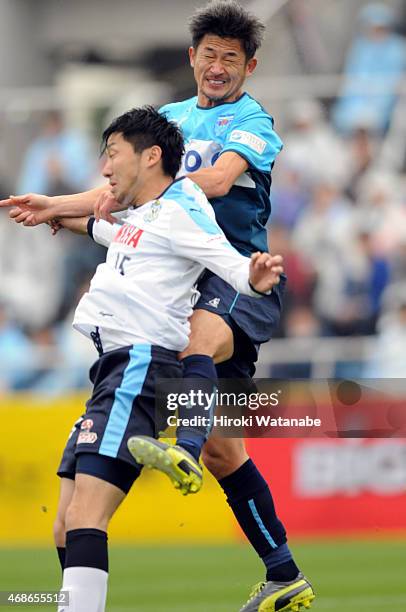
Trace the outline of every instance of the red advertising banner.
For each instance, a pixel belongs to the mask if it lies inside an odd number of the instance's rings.
[[[270,486],[274,497],[278,513],[288,530],[289,534],[339,534],[364,531],[378,534],[390,530],[406,530],[406,439],[268,439],[247,439],[248,451]]]

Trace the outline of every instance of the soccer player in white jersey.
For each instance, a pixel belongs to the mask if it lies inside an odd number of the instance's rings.
[[[273,128],[273,119],[244,90],[244,82],[255,70],[257,62],[255,53],[261,42],[264,26],[236,2],[220,0],[198,10],[191,20],[192,45],[189,51],[197,85],[197,98],[165,106],[162,111],[180,123],[186,142],[186,152],[181,172],[191,175],[207,196],[214,209],[217,221],[234,247],[245,255],[260,250],[267,250],[265,225],[270,213],[269,189],[271,168],[282,145]],[[219,482],[242,529],[266,566],[266,581],[253,591],[253,596],[242,610],[246,612],[257,610],[291,610],[301,602],[308,602],[308,583],[304,582],[288,548],[284,527],[276,514],[273,499],[268,485],[246,452],[243,440],[210,436],[203,449],[202,457],[205,464]],[[203,358],[214,357],[219,378],[249,378],[254,373],[259,345],[269,339],[279,320],[283,286],[282,281],[268,297],[254,303],[250,297],[240,295],[228,284],[209,272],[203,277],[198,286],[201,296],[192,316],[190,344],[183,354],[187,368],[195,372],[208,367]],[[5,201],[3,205],[16,204],[14,218],[29,225],[48,220],[55,216],[89,214],[96,206],[96,215],[108,218],[111,211],[119,208],[107,187],[79,194],[50,198],[33,194]],[[182,461],[182,456],[172,454],[175,469]],[[178,475],[181,485],[183,476],[179,468]],[[199,445],[203,440],[193,439],[193,443]]]
[[[103,135],[107,156],[103,171],[118,201],[134,207],[121,225],[86,218],[65,220],[65,225],[70,229],[89,233],[96,241],[108,247],[106,262],[98,266],[88,292],[81,299],[74,315],[73,327],[93,340],[100,356],[89,372],[94,388],[85,413],[77,423],[65,449],[58,473],[62,480],[61,494],[56,531],[62,545],[66,533],[66,551],[62,590],[69,592],[69,611],[74,612],[102,612],[105,608],[108,572],[107,532],[109,521],[142,469],[127,449],[128,440],[135,435],[155,436],[164,423],[158,423],[155,408],[155,385],[158,378],[181,378],[182,368],[177,356],[188,344],[192,289],[203,269],[208,268],[232,284],[237,290],[260,299],[278,283],[282,272],[281,257],[258,252],[249,259],[238,253],[227,241],[202,190],[188,178],[174,179],[180,165],[183,148],[182,136],[176,125],[150,107],[129,111],[112,122]],[[66,609],[61,603],[60,612]]]

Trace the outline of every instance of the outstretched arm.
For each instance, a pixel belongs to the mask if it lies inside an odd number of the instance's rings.
[[[47,222],[54,218],[77,217],[81,217],[93,214],[95,208],[99,202],[103,202],[108,198],[111,202],[111,211],[120,210],[119,204],[111,200],[109,185],[101,187],[84,192],[76,194],[57,196],[49,196],[31,193],[20,196],[10,196],[10,198],[0,201],[0,207],[12,207],[10,216],[18,223],[22,223],[27,226],[33,226]]]

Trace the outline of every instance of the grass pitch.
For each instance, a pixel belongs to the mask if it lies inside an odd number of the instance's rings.
[[[169,547],[110,548],[110,585],[107,611],[114,612],[237,612],[247,598],[251,584],[263,578],[262,565],[247,545],[218,547]],[[318,540],[290,543],[297,561],[313,583],[318,597],[312,608],[315,612],[371,612],[391,609],[406,610],[406,540],[355,541],[351,540]],[[0,549],[0,590],[34,590],[38,591],[57,590],[60,582],[60,573],[56,553],[52,550]],[[0,606],[1,612],[23,609],[39,612],[53,610],[56,606]]]

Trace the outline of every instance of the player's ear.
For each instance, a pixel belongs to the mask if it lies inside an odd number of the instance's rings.
[[[246,77],[251,76],[251,75],[254,71],[257,65],[257,59],[258,58],[254,57],[247,62],[246,67]]]
[[[195,56],[196,52],[195,48],[192,46],[188,49],[189,55],[190,64],[193,69],[194,66]]]
[[[150,167],[154,165],[160,161],[162,157],[162,152],[161,148],[157,145],[154,145],[148,149],[147,152],[147,163]]]

